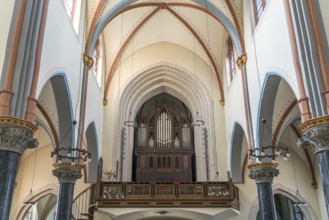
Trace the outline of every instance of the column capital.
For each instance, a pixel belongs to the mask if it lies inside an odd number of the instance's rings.
[[[314,154],[316,154],[323,151],[328,151],[329,149],[329,124],[322,124],[315,126],[311,127],[304,131],[302,137],[298,139],[297,144],[299,147],[303,148],[310,147],[313,151],[314,149]]]
[[[255,179],[256,183],[271,183],[274,177],[279,175],[279,170],[275,168],[279,165],[276,163],[268,162],[264,162],[262,163],[254,163],[249,165],[248,168],[250,169],[249,178],[254,179]]]
[[[62,164],[56,164],[55,166],[55,170],[53,170],[53,175],[57,177],[58,178],[60,183],[75,183],[78,178],[79,180],[82,176],[81,169],[84,167],[81,165],[73,165],[64,163]]]
[[[31,123],[27,121],[19,119],[8,117],[0,117],[0,150],[16,152],[16,153],[21,154],[27,148],[34,148],[38,146],[39,142],[33,138],[33,134],[37,127]]]

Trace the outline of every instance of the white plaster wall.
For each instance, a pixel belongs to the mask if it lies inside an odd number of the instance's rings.
[[[76,117],[79,113],[79,106],[77,107],[80,101],[80,91],[82,76],[82,69],[83,65],[82,58],[82,53],[84,42],[84,31],[83,27],[84,13],[81,14],[80,27],[77,35],[66,13],[64,6],[63,1],[49,1],[49,7],[45,31],[41,62],[40,71],[37,89],[37,97],[38,97],[44,84],[56,73],[65,73],[70,92],[72,103],[72,108]],[[85,1],[82,1],[83,3],[81,11],[84,11],[85,5]]]
[[[0,28],[1,32],[0,36],[0,78],[2,74],[3,64],[4,60],[6,51],[7,43],[8,36],[11,22],[11,19],[13,11],[15,1],[1,1],[0,4]]]
[[[322,19],[324,26],[327,39],[328,45],[329,43],[329,12],[328,14],[329,8],[329,4],[327,0],[319,0],[320,9],[321,11]]]
[[[269,0],[260,20],[253,32],[250,22],[245,22],[244,29],[244,33],[248,58],[247,65],[248,83],[248,87],[250,94],[250,99],[252,118],[254,133],[254,137],[256,140],[257,117],[259,105],[259,101],[266,74],[271,72],[277,73],[286,80],[296,95],[298,100],[299,96],[295,71],[292,56],[288,30],[286,22],[283,1]],[[250,21],[250,8],[248,1],[244,1],[244,17],[245,21]],[[257,45],[253,45],[255,41]],[[257,59],[255,58],[257,54]]]

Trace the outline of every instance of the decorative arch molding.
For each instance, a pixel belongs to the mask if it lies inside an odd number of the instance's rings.
[[[201,0],[192,0],[197,6],[202,8],[202,10],[208,13],[212,16],[216,18],[224,27],[227,30],[233,41],[237,52],[239,56],[243,55],[245,50],[243,40],[239,34],[235,27],[225,15],[224,13],[220,11],[217,7],[210,2],[206,2]],[[90,43],[88,40],[86,47],[86,54],[91,57],[95,44],[98,38],[103,30],[110,21],[119,14],[126,10],[126,8],[130,6],[136,2],[136,0],[129,0],[127,1],[122,1],[117,4],[96,24],[94,28],[91,27],[92,32],[90,36]]]
[[[23,204],[26,202],[35,202],[47,195],[52,194],[56,196],[58,195],[58,186],[54,184],[49,184],[39,189],[32,192],[32,197],[29,196],[31,195],[26,196],[19,204],[16,209],[13,216],[12,215],[12,219],[23,219],[23,217],[26,212],[30,207],[31,206],[25,205]]]
[[[95,122],[91,122],[88,126],[86,130],[85,134],[87,145],[88,150],[91,154],[91,162],[88,162],[87,178],[87,182],[89,182],[93,183],[97,182],[97,168],[99,155],[98,148],[98,142],[96,129]]]
[[[284,80],[293,92],[296,98],[296,94],[289,83],[285,79],[281,74],[271,72],[266,74],[262,88],[260,99],[258,107],[257,121],[256,132],[256,137],[259,137],[256,143],[256,147],[271,145],[272,143],[272,138],[273,134],[272,133],[274,118],[273,116],[276,99],[276,97],[281,80]],[[262,122],[262,118],[266,119],[266,126]]]
[[[303,201],[305,202],[305,206],[300,207],[307,220],[318,220],[319,218],[310,204],[306,199],[299,194],[297,199],[296,195],[296,191],[289,188],[281,184],[275,183],[277,184],[273,184],[273,194],[280,194],[285,196],[295,202],[298,198],[299,201]],[[250,220],[254,220],[256,219],[259,208],[258,198],[256,197],[251,206],[248,218]]]
[[[65,147],[69,146],[73,148],[74,146],[74,129],[72,129],[73,114],[72,107],[72,101],[68,83],[65,73],[54,73],[44,84],[38,95],[38,99],[39,99],[47,82],[50,82],[54,95],[56,110],[58,118],[58,137],[61,142]]]
[[[244,131],[241,125],[237,122],[235,122],[233,128],[231,141],[230,154],[230,163],[231,177],[234,183],[235,182],[244,182],[244,176],[243,178],[244,169],[243,164],[244,166],[244,161],[243,154],[245,151],[243,148],[243,139],[247,137],[246,136]],[[247,145],[246,148],[247,150]]]
[[[124,85],[118,101],[119,105],[117,112],[119,116],[115,127],[122,128],[125,124],[125,122],[133,121],[140,107],[149,99],[161,93],[167,93],[179,99],[190,109],[194,119],[199,119],[205,122],[203,126],[195,126],[195,141],[199,143],[200,147],[202,141],[201,134],[203,127],[207,129],[209,136],[215,136],[214,124],[213,101],[207,87],[199,80],[196,82],[193,74],[182,68],[166,62],[162,62],[140,72],[139,74]],[[126,135],[125,148],[130,152],[125,152],[125,158],[130,158],[133,152],[133,126],[126,126]],[[209,139],[208,143],[209,153],[209,164],[211,164],[217,169],[216,149],[213,140]],[[132,166],[126,159],[123,165],[125,170],[127,170],[128,176],[123,179],[125,180],[130,180]],[[205,172],[197,172],[197,180],[205,180]],[[206,169],[200,166],[206,166],[204,161],[197,162],[197,163],[201,171]],[[202,159],[202,149],[195,149],[196,153]],[[116,158],[120,158],[121,149],[116,149]],[[215,178],[214,172],[210,172],[211,173],[210,180]],[[117,138],[116,146],[120,146],[120,140]],[[196,85],[195,89],[190,85]],[[117,128],[116,132],[121,132]],[[121,136],[117,133],[116,137]],[[213,170],[211,166],[209,170]]]

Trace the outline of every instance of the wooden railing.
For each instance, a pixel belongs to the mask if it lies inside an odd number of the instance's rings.
[[[98,204],[98,207],[230,207],[239,210],[239,205],[238,188],[231,182],[99,182],[97,188],[96,200]]]
[[[92,219],[93,209],[96,205],[95,197],[97,184],[92,184],[87,188],[77,195],[72,204],[72,219],[77,220],[87,220]]]

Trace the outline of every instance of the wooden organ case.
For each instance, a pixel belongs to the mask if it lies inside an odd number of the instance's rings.
[[[181,181],[195,181],[195,159],[193,139],[193,127],[191,127],[192,119],[191,113],[184,103],[170,95],[163,93],[147,101],[141,108],[136,117],[134,153],[133,168],[134,170],[132,179],[139,182],[142,181],[166,182]]]

